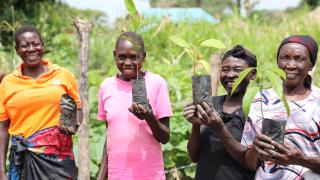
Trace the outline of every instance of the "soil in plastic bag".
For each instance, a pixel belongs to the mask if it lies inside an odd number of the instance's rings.
[[[68,129],[72,129],[77,130],[77,122],[76,116],[77,110],[75,101],[69,95],[65,94],[63,95],[62,96],[60,102],[60,126],[63,127],[67,127]]]
[[[149,101],[148,103],[147,94],[145,80],[144,78],[138,78],[140,79],[135,79],[131,80],[132,84],[132,102],[137,103],[143,106],[146,110],[150,110]]]
[[[283,144],[284,140],[285,131],[286,121],[284,120],[277,120],[267,119],[263,119],[262,126],[262,133],[272,138],[272,140],[273,140],[279,143],[279,144]]]
[[[211,77],[208,75],[202,75],[200,76],[192,76],[192,86],[193,100],[193,104],[198,104],[202,102],[206,102],[210,107],[213,107],[212,100],[212,92],[211,81]]]

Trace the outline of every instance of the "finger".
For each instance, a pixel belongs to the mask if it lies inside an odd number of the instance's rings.
[[[76,131],[75,129],[71,127],[67,127],[68,134],[73,135],[77,132]]]
[[[286,152],[287,150],[287,148],[286,148],[282,145],[278,143],[275,141],[271,141],[271,144],[281,152]]]
[[[195,112],[197,113],[197,117],[200,119],[202,119],[203,118],[198,110]]]
[[[203,109],[201,105],[197,104],[197,106],[196,106],[199,113],[202,115],[206,114],[205,110]]]
[[[140,113],[146,113],[147,110],[146,109],[143,105],[139,104],[137,104],[137,109],[138,109]]]
[[[210,107],[206,102],[202,102],[203,107],[205,111],[209,117],[213,114],[213,109],[211,108]]]
[[[194,116],[195,112],[195,110],[187,110],[189,111],[184,111],[183,113],[184,117],[190,116],[188,115]]]
[[[127,109],[131,112],[133,111],[133,105],[132,105]]]
[[[191,119],[195,117],[191,114],[187,115],[185,118],[188,120],[193,120]]]
[[[271,157],[275,159],[282,160],[286,158],[286,155],[284,154],[282,154],[274,150],[267,150],[267,151],[271,156]]]
[[[259,147],[259,148],[266,149],[275,149],[275,147],[269,143],[267,142],[262,141],[256,137],[257,138],[255,138],[253,143],[255,143],[253,144]]]
[[[184,107],[184,111],[189,110],[195,110],[196,108],[196,106],[192,104],[189,104]]]
[[[271,157],[268,153],[258,146],[254,146],[256,145],[253,146],[256,152],[258,152],[258,153],[261,157],[266,156],[267,157]]]
[[[263,134],[259,134],[256,136],[260,141],[269,142],[267,143],[271,144],[272,140],[271,138]]]
[[[202,120],[204,124],[208,125],[209,121],[209,119],[207,114],[203,108],[202,109],[201,105],[198,104],[197,107],[197,109],[200,114],[202,118],[200,119]]]
[[[132,106],[133,107],[133,111],[137,114],[141,113],[140,112],[139,108],[137,103],[133,103]]]

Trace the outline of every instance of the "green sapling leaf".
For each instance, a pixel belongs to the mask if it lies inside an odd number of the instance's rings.
[[[185,48],[189,48],[192,46],[183,39],[177,36],[171,36],[169,39],[176,44],[181,47]]]
[[[220,40],[212,39],[206,39],[208,40],[204,40],[200,45],[200,46],[205,47],[211,47],[221,49],[226,48],[225,44],[221,41]]]
[[[232,88],[231,95],[233,94],[236,89],[237,89],[239,85],[243,80],[251,71],[253,68],[254,67],[250,67],[248,68],[247,68],[239,73],[239,76],[235,81]]]
[[[279,98],[281,99],[285,107],[288,117],[290,114],[290,109],[287,102],[285,97],[283,93],[283,88],[282,84],[283,82],[280,76],[273,71],[275,70],[268,70],[267,69],[266,74],[268,74],[267,78],[268,78],[272,85],[272,86],[274,89]],[[280,72],[281,74],[281,71],[277,71]]]
[[[251,104],[254,99],[254,98],[256,95],[258,91],[259,93],[260,87],[256,86],[251,86],[253,87],[248,87],[245,94],[243,98],[242,105],[243,110],[246,118],[247,117],[248,117],[249,112],[250,110]]]
[[[125,4],[127,10],[131,16],[135,16],[136,14],[136,8],[134,3],[133,0],[124,0]]]

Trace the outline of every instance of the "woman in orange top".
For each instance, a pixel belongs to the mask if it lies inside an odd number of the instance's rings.
[[[76,179],[76,170],[74,158],[72,150],[72,134],[74,134],[79,124],[76,119],[76,111],[81,107],[79,95],[77,89],[77,83],[73,74],[66,69],[58,66],[42,59],[44,52],[44,45],[39,32],[34,26],[26,25],[16,31],[14,36],[16,45],[16,51],[23,61],[17,69],[17,70],[5,77],[0,85],[0,180],[10,179],[14,180],[27,179]],[[9,135],[13,136],[10,151],[10,164],[8,176],[5,168],[7,151],[8,147]],[[72,119],[76,126],[64,126],[63,122],[72,123]],[[67,114],[70,118],[65,118]]]

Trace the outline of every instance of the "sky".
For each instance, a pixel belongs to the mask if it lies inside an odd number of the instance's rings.
[[[126,12],[126,11],[123,0],[63,0],[61,1],[65,2],[71,6],[74,7],[81,9],[90,9],[99,10],[107,14],[108,24],[112,24],[112,23],[117,17],[121,16],[125,16]],[[300,1],[301,0],[259,0],[259,5],[258,3],[255,9],[261,10],[263,9],[270,10],[284,10],[289,7],[294,7],[298,5]],[[149,0],[134,0],[136,6],[138,10],[139,10],[143,8],[150,8],[150,5]]]

